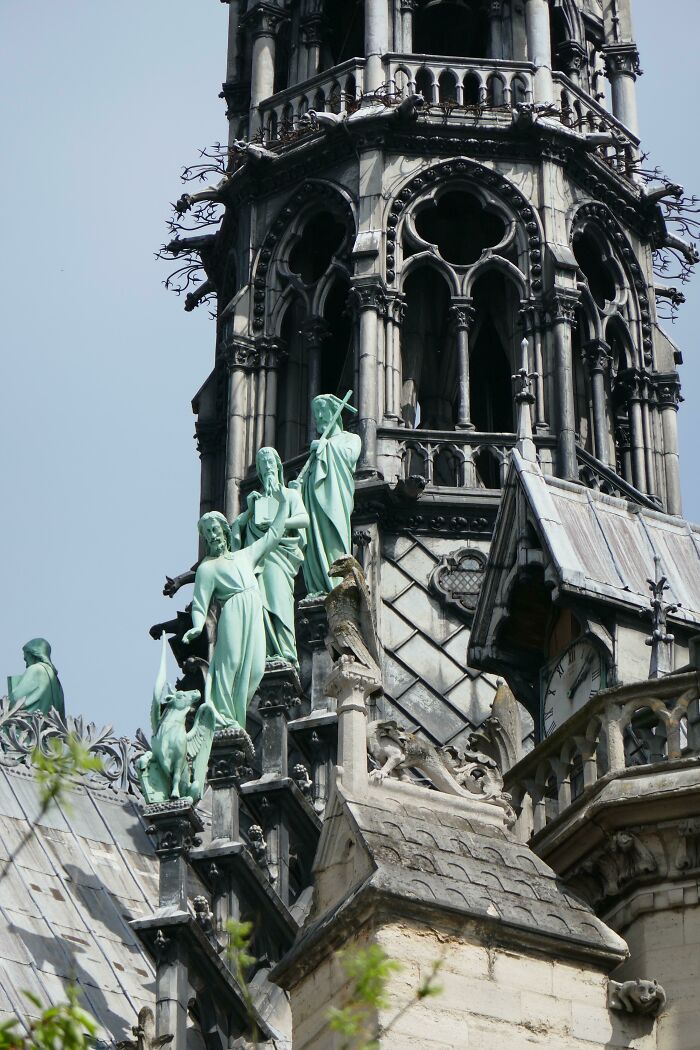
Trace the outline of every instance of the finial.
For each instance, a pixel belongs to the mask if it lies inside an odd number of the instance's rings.
[[[657,679],[670,673],[673,668],[673,651],[674,635],[667,632],[667,617],[678,610],[679,605],[665,602],[664,595],[669,589],[666,576],[661,574],[661,560],[659,556],[654,555],[655,574],[654,579],[647,580],[652,596],[650,600],[652,623],[652,633],[645,641],[651,648],[649,679]]]
[[[526,337],[521,341],[521,368],[511,377],[515,385],[514,399],[516,404],[517,424],[517,438],[516,447],[525,461],[536,462],[536,451],[533,439],[531,407],[535,402],[535,397],[532,391],[532,380],[538,376],[537,372],[528,371],[529,359],[529,344]]]

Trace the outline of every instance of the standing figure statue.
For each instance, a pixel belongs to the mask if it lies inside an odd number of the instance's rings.
[[[207,553],[196,570],[192,612],[193,627],[184,635],[183,642],[188,644],[200,635],[204,627],[211,602],[215,598],[221,606],[213,655],[208,671],[204,699],[214,705],[218,728],[245,728],[247,708],[261,681],[265,670],[266,647],[262,600],[255,573],[267,555],[279,544],[289,512],[289,505],[286,495],[282,494],[273,520],[262,537],[243,549],[232,551],[231,532],[224,515],[214,510],[203,515],[197,526],[205,541]]]
[[[301,484],[303,501],[310,518],[309,537],[303,569],[304,578],[309,596],[329,594],[335,584],[328,571],[336,559],[351,553],[352,536],[351,521],[354,499],[354,472],[361,450],[361,437],[343,430],[342,413],[344,408],[356,412],[349,404],[350,391],[342,401],[333,394],[317,395],[312,402],[312,409],[319,437],[311,443],[309,459],[299,478],[290,484],[293,489]]]
[[[8,697],[13,703],[24,699],[24,706],[26,711],[36,711],[47,716],[53,707],[62,718],[65,714],[64,694],[56,669],[51,660],[51,646],[44,638],[35,638],[23,645],[23,653],[26,669],[22,674],[8,677]]]
[[[295,579],[303,562],[309,518],[299,491],[285,487],[281,460],[277,451],[271,447],[262,447],[256,455],[256,469],[263,491],[254,491],[248,496],[247,509],[231,523],[232,550],[248,548],[265,537],[276,514],[280,500],[286,499],[289,507],[289,516],[284,524],[284,533],[276,546],[269,550],[256,570],[258,584],[262,600],[267,658],[284,660],[298,667],[296,644],[294,608],[294,589]]]

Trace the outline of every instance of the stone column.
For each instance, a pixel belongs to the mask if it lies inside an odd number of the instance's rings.
[[[578,471],[575,434],[575,412],[573,382],[572,331],[579,299],[577,294],[570,290],[556,289],[549,298],[548,309],[549,320],[553,329],[556,397],[557,403],[556,409],[558,448],[557,472],[560,477],[574,481],[578,480]]]
[[[358,475],[366,477],[377,476],[378,385],[377,380],[378,358],[378,319],[384,315],[386,302],[383,288],[377,282],[367,282],[356,278],[352,292],[355,309],[358,315],[359,327],[357,362],[358,384],[357,398],[358,416],[358,432],[362,439],[362,449],[357,468]]]
[[[552,56],[549,14],[549,5],[547,0],[525,0],[525,11],[528,54],[528,60],[536,66],[534,82],[534,102],[542,104],[552,103],[554,98],[552,74]]]
[[[247,455],[249,419],[249,374],[259,365],[259,353],[252,345],[242,344],[231,344],[226,350],[225,358],[229,373],[228,386],[228,419],[227,423],[224,512],[229,522],[239,513],[239,496],[240,486],[248,467]]]
[[[642,389],[642,400],[641,405],[643,438],[646,470],[647,492],[652,495],[658,492],[655,458],[655,445],[652,427],[651,410],[651,404],[654,394],[653,386],[649,374],[645,371],[642,375],[641,385]]]
[[[334,664],[326,685],[326,691],[337,698],[338,708],[338,761],[343,785],[354,798],[362,798],[368,791],[367,731],[367,698],[379,688],[381,683],[368,669],[356,663],[350,657],[342,657]]]
[[[532,347],[532,361],[534,372],[534,391],[535,395],[534,418],[534,432],[549,431],[549,426],[546,418],[545,399],[545,385],[542,346],[543,332],[543,324],[542,311],[538,302],[525,300],[521,302],[520,317],[522,332]]]
[[[252,34],[250,118],[249,137],[253,138],[262,126],[259,111],[260,104],[274,93],[275,53],[275,35],[279,24],[285,16],[283,11],[266,3],[258,3],[247,12],[241,24]]]
[[[310,317],[302,326],[303,352],[307,367],[308,412],[307,423],[307,438],[310,443],[316,436],[316,426],[311,404],[314,397],[323,392],[321,388],[321,376],[322,372],[321,363],[323,344],[329,333],[328,327],[323,319],[319,317]]]
[[[601,340],[596,339],[587,344],[583,351],[584,362],[588,365],[591,381],[593,420],[594,444],[596,457],[605,465],[609,465],[609,448],[605,386],[605,371],[609,366],[611,358],[610,350],[607,344]]]
[[[228,16],[227,72],[225,77],[228,83],[239,79],[241,71],[239,67],[239,63],[241,36],[240,29],[241,0],[227,0],[229,9]]]
[[[394,424],[400,420],[401,398],[401,326],[405,312],[405,302],[401,297],[395,296],[390,300],[387,311],[385,346],[385,388],[386,408],[385,415]]]
[[[411,54],[413,50],[413,22],[415,7],[415,0],[400,0],[400,41],[398,49],[401,53]]]
[[[189,798],[175,801],[145,806],[143,812],[148,832],[154,838],[155,850],[160,862],[159,893],[159,907],[173,913],[188,913],[188,868],[187,855],[192,847],[199,844],[198,834],[204,827]],[[172,1050],[186,1050],[187,1042],[189,986],[186,952],[176,938],[169,937],[166,930],[158,930],[154,941],[158,952],[156,975],[156,1033],[159,1038],[170,1034]]]
[[[313,77],[319,72],[322,41],[322,16],[318,13],[313,13],[302,17],[300,24],[300,36],[302,43],[302,48],[299,60],[300,66],[298,80],[300,82]]]
[[[239,784],[253,778],[252,762],[254,758],[254,751],[249,736],[242,730],[233,728],[215,732],[208,770],[207,781],[211,789],[212,823],[211,839],[213,844],[240,842],[240,821]],[[212,903],[217,929],[223,930],[228,919],[240,919],[239,900],[228,865],[212,862],[209,874],[216,891],[212,894]]]
[[[502,27],[503,23],[503,5],[502,0],[490,0],[489,7],[489,48],[490,58],[495,59],[500,59],[504,57],[503,52]]]
[[[364,0],[365,24],[365,53],[366,59],[364,88],[365,92],[375,91],[384,83],[385,78],[382,60],[382,56],[389,51],[389,9],[388,0]]]
[[[630,429],[632,484],[641,492],[647,492],[646,466],[642,409],[643,375],[635,369],[628,369],[617,376],[617,384],[623,389],[628,411]]]
[[[310,691],[311,713],[330,710],[330,705],[325,686],[331,667],[331,661],[325,646],[325,639],[328,632],[327,616],[323,597],[307,597],[298,604],[298,626],[301,638],[311,653],[311,684]]]
[[[225,427],[221,422],[201,420],[196,422],[195,429],[197,448],[200,457],[201,467],[200,496],[200,516],[209,511],[217,509],[216,492],[218,488],[217,469],[219,458],[225,449],[226,439]]]
[[[469,334],[476,316],[471,300],[454,297],[449,310],[450,318],[455,332],[457,355],[458,385],[458,413],[456,428],[463,430],[474,430],[474,426],[471,421],[470,392]]]
[[[656,396],[661,418],[663,441],[663,460],[666,495],[666,509],[669,514],[682,515],[682,504],[680,482],[677,415],[680,400],[682,400],[680,382],[677,373],[656,376]]]
[[[635,44],[630,42],[606,45],[603,50],[605,62],[606,74],[611,84],[611,97],[613,114],[635,136],[639,136],[639,126],[636,95],[636,79],[642,72],[639,63],[639,53]]]
[[[267,372],[264,433],[264,445],[277,447],[277,407],[279,370],[287,355],[285,351],[278,342],[270,342],[267,346],[263,356],[264,366]]]

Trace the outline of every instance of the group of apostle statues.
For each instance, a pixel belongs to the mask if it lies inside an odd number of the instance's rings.
[[[182,639],[189,644],[203,632],[213,600],[220,606],[215,641],[207,675],[205,698],[215,708],[217,728],[245,728],[247,709],[264,675],[267,660],[280,660],[298,666],[294,618],[294,592],[296,576],[301,568],[309,596],[326,595],[335,585],[329,569],[340,556],[350,553],[355,467],[360,454],[361,438],[343,429],[342,410],[350,409],[349,394],[342,401],[334,395],[325,394],[316,396],[311,404],[319,438],[311,442],[309,458],[298,478],[285,486],[281,458],[273,447],[262,447],[256,455],[256,469],[260,487],[249,494],[246,507],[231,524],[220,512],[208,512],[199,519],[198,528],[207,552],[195,570],[191,626]]]
[[[318,436],[310,445],[309,457],[297,479],[285,484],[282,462],[276,448],[264,447],[258,450],[255,463],[259,487],[248,495],[245,508],[231,523],[217,510],[203,514],[197,525],[206,553],[194,570],[166,583],[165,593],[172,595],[186,582],[195,582],[191,611],[192,625],[181,638],[187,646],[200,636],[218,611],[213,649],[210,654],[203,698],[198,690],[182,691],[166,683],[164,653],[151,711],[152,745],[139,762],[138,775],[146,802],[159,802],[188,796],[195,802],[201,795],[203,774],[214,731],[226,729],[245,733],[247,709],[261,682],[268,661],[282,661],[297,669],[294,593],[297,574],[302,570],[308,597],[327,596],[339,582],[331,573],[351,551],[351,519],[354,497],[354,474],[361,448],[361,437],[343,429],[343,411],[355,412],[348,393],[343,400],[329,393],[316,396],[311,403]],[[24,645],[26,672],[8,679],[10,699],[47,716],[53,708],[64,716],[64,696],[47,640],[38,638]]]

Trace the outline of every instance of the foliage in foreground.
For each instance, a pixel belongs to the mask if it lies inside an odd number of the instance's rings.
[[[79,1004],[77,988],[69,985],[65,1002],[46,1008],[38,997],[25,992],[25,997],[41,1012],[37,1018],[27,1022],[26,1030],[22,1031],[18,1019],[14,1018],[0,1024],[0,1050],[89,1050],[94,1044],[98,1029],[97,1021]]]

